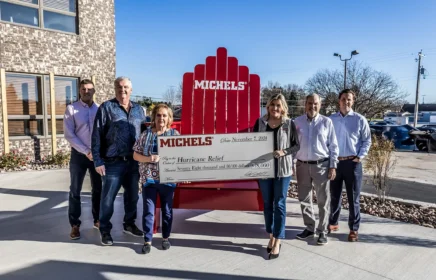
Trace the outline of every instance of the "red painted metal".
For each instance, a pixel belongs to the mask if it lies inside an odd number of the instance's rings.
[[[192,134],[203,134],[203,129],[204,107],[204,89],[194,87],[193,104],[193,108],[192,119],[193,123],[192,130]],[[205,64],[195,66],[194,73],[194,80],[205,80]],[[183,118],[182,123],[183,125]],[[183,113],[183,108],[182,111]]]
[[[239,90],[227,90],[227,118],[226,116],[227,123],[227,133],[237,133],[238,129],[237,127],[238,121],[238,96]],[[228,81],[235,82],[235,84],[238,84],[238,60],[234,57],[228,57]]]
[[[215,90],[211,89],[205,89],[205,96],[204,125],[204,134],[215,134],[215,114],[213,113],[215,110]],[[216,80],[216,57],[206,57],[206,72],[205,79],[209,81]]]
[[[222,89],[216,89],[216,108],[215,113],[216,117],[215,124],[215,132],[218,134],[226,133],[226,91]],[[227,50],[224,48],[218,48],[217,53],[217,73],[216,77],[217,81],[227,81],[227,67],[228,63],[227,54]]]
[[[183,134],[192,134],[192,122],[193,100],[193,96],[194,78],[194,74],[192,73],[185,73],[183,77],[182,100],[183,108],[182,112],[181,119],[185,120],[182,130],[178,130]]]
[[[243,90],[239,92],[239,110],[238,127],[239,131],[246,132],[248,131],[249,124],[248,121],[249,115],[248,117],[249,111],[249,86],[246,86]],[[248,67],[244,66],[240,66],[239,69],[239,76],[241,80],[249,82],[249,71]]]
[[[251,131],[260,115],[261,111],[260,110],[261,105],[260,94],[261,87],[260,84],[260,79],[258,75],[256,75],[250,74],[250,79],[249,96],[250,96],[249,100],[250,104],[249,109],[249,123],[250,131]]]

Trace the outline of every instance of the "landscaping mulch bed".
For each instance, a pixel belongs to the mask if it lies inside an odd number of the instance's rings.
[[[425,206],[397,200],[387,199],[383,202],[377,196],[371,196],[361,195],[360,199],[361,213],[364,213],[379,217],[387,218],[431,228],[436,228],[436,207],[430,206]],[[297,186],[296,182],[291,182],[288,192],[289,197],[298,199]],[[347,198],[345,193],[343,193],[342,207],[345,209],[349,209]],[[316,202],[316,195],[314,192],[313,201]]]
[[[68,168],[68,165],[64,165],[50,164],[45,163],[36,161],[37,162],[30,162],[23,166],[12,168],[0,168],[0,173],[2,173],[14,171],[33,171],[50,170],[57,169]]]

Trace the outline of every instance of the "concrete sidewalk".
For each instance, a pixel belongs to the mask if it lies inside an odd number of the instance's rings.
[[[160,251],[160,235],[156,236],[151,254],[147,255],[140,254],[142,239],[123,234],[121,225],[124,211],[121,196],[117,198],[115,215],[112,220],[114,227],[112,232],[115,243],[112,247],[101,247],[98,231],[92,228],[89,187],[89,178],[85,179],[82,213],[81,240],[71,241],[68,236],[70,228],[67,220],[68,175],[61,171],[43,171],[0,174],[0,280],[49,279],[216,279],[258,280],[272,279],[436,279],[436,230],[375,217],[363,215],[359,243],[347,243],[347,212],[343,211],[340,224],[341,230],[329,238],[329,245],[317,247],[315,239],[304,241],[295,240],[295,235],[304,229],[298,202],[288,198],[288,213],[286,235],[279,259],[268,261],[266,252],[267,236],[263,228],[263,215],[259,212],[176,210],[172,237],[173,247],[168,251]],[[141,227],[142,198],[140,199],[137,224]]]

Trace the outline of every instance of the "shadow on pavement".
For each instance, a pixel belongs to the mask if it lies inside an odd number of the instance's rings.
[[[392,235],[368,234],[359,234],[359,242],[373,244],[397,245],[406,246],[418,247],[429,248],[436,248],[436,241],[428,239],[422,238],[415,238],[406,236]],[[338,241],[348,242],[348,233],[334,233],[329,235],[329,238],[340,240]]]
[[[58,205],[66,201],[69,193],[61,191],[54,191],[20,190],[0,188],[0,193],[43,198],[47,199],[22,211],[0,211],[0,240],[23,240],[32,241],[94,244],[100,247],[100,236],[98,231],[89,227],[81,227],[82,238],[73,242],[68,237],[70,229],[68,222],[66,207],[52,209]],[[268,240],[263,224],[233,223],[193,221],[188,219],[208,211],[192,211],[187,214],[179,213],[175,210],[175,222],[173,226],[173,233],[223,237],[257,238]],[[187,240],[177,239],[178,246],[225,250],[263,256],[262,245],[255,245],[239,244],[223,241],[201,240]],[[360,242],[373,243],[393,244],[407,246],[436,248],[436,241],[423,238],[416,238],[401,236],[359,234]],[[120,242],[115,239],[115,246],[124,246],[136,252],[140,250],[143,239],[127,235],[122,235]],[[304,229],[304,227],[286,226],[286,239],[294,239],[296,235]],[[83,220],[87,220],[90,215],[90,197],[81,197],[86,204],[82,205],[82,212]],[[119,210],[118,217],[123,210],[122,197],[116,199],[115,208]],[[347,241],[347,234],[335,234],[332,238]],[[373,220],[372,222],[376,223],[385,222],[390,224],[390,220]],[[114,232],[121,229],[114,221]],[[291,217],[301,217],[295,213],[291,213]],[[252,212],[261,215],[261,212]],[[136,223],[141,223],[139,218]],[[243,248],[250,248],[249,251]],[[90,194],[85,192],[84,195]]]
[[[237,243],[229,241],[205,240],[188,239],[170,238],[172,246],[177,247],[181,247],[203,249],[209,249],[221,251],[226,251],[247,254],[264,258],[264,259],[268,259],[268,255],[266,251],[266,245],[264,246],[257,244]],[[155,250],[162,250],[160,245],[163,239],[160,238],[154,238],[152,243]]]
[[[118,275],[123,279],[124,277],[139,276],[154,278],[155,279],[159,277],[177,279],[197,279],[224,280],[228,279],[237,280],[270,280],[274,278],[236,275],[216,273],[200,272],[177,270],[123,266],[94,264],[74,262],[56,261],[47,261],[29,267],[21,268],[15,271],[6,274],[0,275],[0,280],[20,280],[41,279],[50,280],[54,279],[71,280],[81,279],[106,280],[110,278],[105,277],[105,273],[111,273],[124,274],[125,276]],[[114,279],[112,276],[110,279]]]

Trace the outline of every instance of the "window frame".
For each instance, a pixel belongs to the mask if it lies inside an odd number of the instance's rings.
[[[39,74],[16,72],[11,72],[9,71],[5,73],[6,80],[8,75],[15,75],[37,77],[41,78],[41,89],[42,115],[8,115],[7,121],[12,120],[42,120],[43,130],[43,134],[41,135],[28,136],[28,135],[17,136],[13,136],[9,135],[8,136],[11,141],[16,140],[27,140],[35,138],[40,139],[48,139],[52,137],[49,132],[49,128],[51,125],[51,114],[47,111],[48,105],[48,99],[46,95],[46,87],[50,88],[50,83],[47,84],[44,82],[46,78],[50,78],[48,74]],[[76,99],[78,100],[73,100],[72,103],[78,101],[80,97],[80,91],[79,87],[81,78],[76,76],[69,76],[57,75],[53,77],[56,84],[56,77],[65,78],[76,79],[76,84],[77,92]],[[64,115],[55,115],[55,120],[64,120]],[[65,138],[64,134],[57,133],[56,136],[58,138]]]
[[[26,24],[7,21],[1,20],[0,17],[0,22],[29,27],[58,32],[69,34],[74,34],[79,35],[78,2],[80,1],[75,0],[76,8],[76,12],[70,12],[47,7],[43,7],[44,0],[38,0],[38,4],[27,3],[17,0],[0,0],[2,2],[26,7],[33,8],[38,10],[38,17],[39,17],[38,21],[39,25],[38,26],[34,26]],[[47,11],[68,16],[71,16],[75,18],[75,32],[70,32],[56,29],[48,28],[44,26],[44,11]]]

